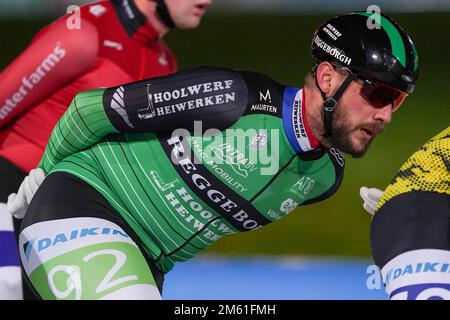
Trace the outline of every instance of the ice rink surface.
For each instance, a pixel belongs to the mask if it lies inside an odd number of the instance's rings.
[[[374,270],[368,267],[373,263],[369,260],[359,259],[340,259],[299,257],[281,258],[237,258],[215,257],[209,258],[201,257],[187,262],[176,264],[173,270],[167,274],[164,287],[163,299],[226,299],[250,299],[299,300],[307,299],[368,300],[383,300],[387,298],[383,288],[369,289],[367,285],[368,279],[372,286],[377,287],[377,283]]]

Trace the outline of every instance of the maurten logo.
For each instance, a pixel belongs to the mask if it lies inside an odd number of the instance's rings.
[[[259,97],[260,103],[254,104],[252,105],[251,110],[254,111],[262,111],[272,113],[277,113],[278,108],[277,107],[272,105],[272,98],[271,93],[269,89],[268,88],[266,92],[260,91],[259,92]]]
[[[269,88],[265,94],[263,94],[260,90],[259,94],[260,92],[260,100],[262,101],[271,102],[271,95],[269,90]]]

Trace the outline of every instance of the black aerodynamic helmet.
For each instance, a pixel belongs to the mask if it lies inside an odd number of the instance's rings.
[[[416,49],[410,37],[393,19],[384,14],[378,14],[363,12],[355,12],[334,17],[321,25],[314,33],[311,50],[313,56],[319,62],[327,61],[335,62],[351,71],[351,73],[332,97],[326,97],[320,89],[324,102],[324,114],[325,138],[332,135],[332,114],[340,98],[350,83],[357,78],[364,80],[363,95],[376,105],[382,106],[392,102],[392,106],[394,111],[401,105],[406,96],[414,91],[419,73],[419,63]]]
[[[419,64],[417,52],[411,39],[405,31],[391,18],[383,14],[379,14],[379,24],[378,28],[369,20],[373,19],[374,13],[356,12],[335,17],[325,22],[316,30],[312,42],[312,54],[318,61],[335,61],[348,68],[360,76],[368,79],[377,81],[408,94],[413,93],[418,77],[418,70]]]

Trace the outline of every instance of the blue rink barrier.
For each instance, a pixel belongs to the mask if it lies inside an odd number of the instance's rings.
[[[16,242],[14,232],[10,231],[4,231],[0,230],[0,267],[11,266],[19,266],[19,258],[18,253],[16,247]]]
[[[173,270],[166,275],[163,295],[163,299],[173,300],[180,299],[196,300],[233,299],[250,299],[297,300],[311,299],[362,300],[383,300],[387,299],[383,286],[372,289],[368,289],[367,282],[370,276],[374,274],[373,269],[367,268],[374,263],[369,260],[354,259],[350,260],[321,258],[253,258],[199,257],[187,262],[176,264]]]

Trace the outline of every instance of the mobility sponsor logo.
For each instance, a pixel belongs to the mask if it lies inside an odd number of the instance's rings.
[[[217,146],[213,147],[213,151],[216,157],[217,158],[222,160],[229,165],[232,170],[238,175],[244,178],[248,178],[250,173],[251,173],[258,169],[257,164],[247,159],[245,155],[239,150],[235,149],[234,146],[228,143],[224,143]]]
[[[192,149],[196,154],[195,160],[200,159],[199,163],[203,163],[207,165],[212,171],[226,182],[230,186],[234,189],[239,192],[243,192],[247,190],[243,184],[236,180],[233,174],[228,173],[226,169],[220,166],[215,160],[211,154],[204,151],[201,144],[201,141],[198,141],[198,139],[192,139],[191,141]]]
[[[69,232],[65,232],[56,234],[32,239],[24,243],[22,248],[26,259],[28,261],[32,252],[34,251],[41,252],[48,249],[65,243],[78,240],[82,238],[90,237],[95,236],[104,236],[117,235],[124,238],[128,239],[129,236],[121,230],[113,228],[107,227],[91,227],[85,228],[75,229]]]
[[[241,192],[247,191],[247,188],[243,184],[236,180],[233,174],[228,173],[226,169],[219,165],[223,163],[222,159],[217,159],[220,161],[216,163],[214,156],[218,155],[212,152],[206,152],[201,144],[202,141],[199,141],[199,139],[192,139],[191,142],[192,150],[195,151],[196,157],[194,157],[194,160],[200,159],[199,163],[195,162],[197,164],[202,163],[208,165],[211,170],[236,191]],[[210,149],[214,150],[214,146]]]
[[[173,163],[175,168],[183,180],[196,195],[210,207],[218,213],[236,228],[241,231],[255,230],[270,222],[261,214],[246,200],[236,193],[235,193],[204,167],[201,165],[196,165],[189,154],[184,150],[188,150],[189,146],[182,142],[180,136],[173,136],[169,139],[161,143],[168,157],[172,159],[175,158],[177,161]]]
[[[350,65],[352,60],[351,58],[347,56],[340,50],[332,46],[331,46],[325,42],[318,36],[316,36],[314,40],[317,46],[331,56],[335,58],[341,62],[347,65]]]
[[[41,63],[32,74],[27,76],[23,77],[22,81],[22,85],[12,94],[12,96],[5,100],[0,108],[0,120],[4,119],[16,108],[18,104],[24,100],[35,87],[63,60],[66,55],[66,50],[62,47],[61,43],[57,43],[53,50],[48,55]]]
[[[280,133],[278,129],[256,129],[250,128],[245,130],[241,128],[231,128],[221,131],[213,128],[203,131],[201,121],[194,121],[194,129],[192,133],[185,129],[177,129],[172,132],[172,137],[184,139],[191,141],[192,148],[188,148],[183,152],[195,153],[196,157],[192,157],[195,164],[206,164],[214,170],[222,170],[231,169],[234,173],[230,173],[229,177],[244,178],[249,178],[252,174],[273,175],[277,173],[279,169],[279,151]],[[172,153],[171,160],[174,164],[178,163],[178,159]],[[220,165],[226,164],[226,169]]]

